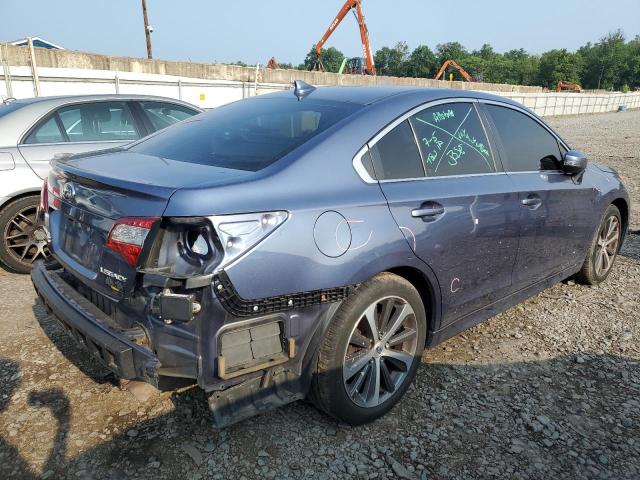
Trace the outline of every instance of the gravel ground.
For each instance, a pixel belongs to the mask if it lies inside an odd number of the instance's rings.
[[[414,386],[391,414],[368,426],[351,427],[336,423],[302,401],[218,432],[213,429],[203,393],[193,390],[173,395],[161,394],[142,402],[113,383],[113,379],[79,350],[36,301],[28,277],[0,273],[0,478],[255,478],[403,478],[407,479],[500,478],[566,478],[639,479],[640,471],[640,235],[631,235],[608,282],[592,288],[562,283],[426,353]],[[632,227],[640,225],[640,111],[553,119],[552,123],[572,145],[587,152],[592,160],[610,164],[621,172],[634,200]]]

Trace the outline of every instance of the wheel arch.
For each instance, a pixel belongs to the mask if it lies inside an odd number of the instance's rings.
[[[430,336],[430,332],[437,330],[437,324],[440,317],[440,310],[441,306],[439,289],[434,279],[430,279],[424,272],[417,268],[408,266],[401,266],[388,269],[385,271],[402,277],[413,285],[420,295],[425,308],[427,323],[427,332],[426,341],[428,342]]]
[[[8,198],[4,203],[0,204],[0,210],[4,209],[12,203],[26,197],[37,195],[40,196],[40,189],[35,189],[33,190],[27,190],[19,193]]]
[[[618,248],[621,248],[627,234],[627,230],[629,225],[629,215],[630,215],[628,202],[623,198],[620,197],[613,200],[611,204],[617,207],[620,212],[622,223],[622,237]]]

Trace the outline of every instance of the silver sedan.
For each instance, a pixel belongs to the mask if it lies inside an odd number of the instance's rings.
[[[82,96],[42,97],[17,100],[6,100],[0,103],[0,264],[13,271],[23,273],[29,272],[33,260],[47,255],[46,231],[35,222],[40,190],[49,170],[49,161],[54,157],[117,147],[128,143],[201,112],[199,108],[182,101],[162,97],[135,95],[92,95]]]

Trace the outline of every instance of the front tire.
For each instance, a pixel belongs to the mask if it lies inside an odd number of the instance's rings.
[[[17,273],[29,273],[33,262],[48,255],[47,238],[47,233],[43,225],[37,219],[37,210],[39,202],[39,196],[33,195],[14,200],[0,210],[0,232],[2,237],[0,241],[0,261],[6,268]]]
[[[400,400],[415,377],[425,343],[426,333],[426,315],[423,302],[417,290],[406,280],[394,274],[382,273],[360,286],[354,295],[345,300],[332,319],[318,356],[316,373],[311,386],[311,397],[317,407],[341,421],[354,425],[368,423],[387,413]]]
[[[580,271],[576,276],[576,280],[580,283],[590,285],[596,285],[602,282],[607,278],[611,271],[620,247],[620,241],[622,237],[622,223],[619,209],[613,205],[609,205],[604,215],[601,223],[592,242],[583,265]]]

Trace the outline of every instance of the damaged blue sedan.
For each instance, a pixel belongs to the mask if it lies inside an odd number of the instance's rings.
[[[77,341],[120,378],[142,380],[162,389],[194,383],[205,391],[217,426],[224,426],[272,408],[307,397],[328,414],[349,424],[363,424],[384,415],[401,399],[415,376],[423,351],[569,277],[594,285],[608,277],[628,226],[629,198],[617,174],[608,167],[587,162],[535,114],[511,100],[474,91],[385,87],[318,88],[297,81],[293,90],[239,101],[200,115],[122,148],[56,160],[44,186],[40,206],[50,232],[51,259],[35,263],[31,276],[41,301]]]

